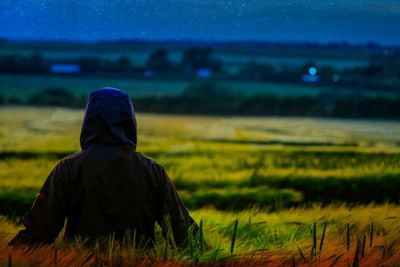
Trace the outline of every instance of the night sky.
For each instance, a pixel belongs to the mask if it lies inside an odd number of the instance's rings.
[[[78,1],[67,0],[0,0],[0,38],[46,40],[81,40],[88,41],[122,39],[175,40],[238,40],[316,42],[324,43],[333,42],[365,43],[371,42],[400,45],[400,0],[296,0],[288,1],[280,0],[272,1],[251,0],[245,1],[233,0],[229,1],[221,0],[85,0]]]

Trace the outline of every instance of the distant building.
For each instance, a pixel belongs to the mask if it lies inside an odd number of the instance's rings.
[[[311,67],[308,69],[308,73],[303,75],[302,76],[301,78],[303,82],[314,83],[318,82],[319,80],[319,76],[317,74],[318,72],[316,67]]]
[[[80,65],[76,64],[60,63],[53,63],[55,64],[51,64],[50,69],[51,73],[58,74],[78,74],[81,72],[81,68]]]
[[[315,83],[319,81],[319,79],[318,75],[313,75],[305,74],[304,76],[303,74],[301,78],[303,82],[311,83]]]
[[[144,77],[147,78],[152,78],[156,77],[157,73],[153,70],[145,70],[143,74]]]
[[[202,78],[209,78],[211,76],[212,72],[210,69],[201,68],[203,69],[198,69],[196,73],[197,75],[197,77]]]

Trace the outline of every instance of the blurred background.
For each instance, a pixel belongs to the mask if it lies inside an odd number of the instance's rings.
[[[400,4],[395,0],[371,1],[366,0],[348,1],[261,1],[257,0],[243,1],[173,1],[155,0],[149,1],[105,0],[97,1],[43,0],[37,1],[3,0],[0,4],[0,105],[36,105],[74,107],[83,107],[89,92],[99,87],[108,86],[121,88],[131,94],[139,112],[191,114],[307,116],[353,118],[400,118],[400,38],[397,33],[400,25]]]

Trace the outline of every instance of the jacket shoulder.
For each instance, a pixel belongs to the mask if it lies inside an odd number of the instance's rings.
[[[75,161],[82,157],[83,153],[83,151],[78,151],[80,152],[75,152],[66,156],[59,161],[59,164],[63,165],[67,165],[74,162]]]
[[[148,167],[160,169],[164,169],[164,168],[161,163],[158,162],[150,157],[143,154],[139,152],[135,152],[136,155],[139,160]]]
[[[77,152],[75,152],[64,157],[62,160],[72,160],[76,158],[77,158],[83,154],[83,152],[81,151]]]
[[[83,153],[81,150],[80,152],[76,152],[66,156],[60,160],[59,161],[56,166],[55,168],[57,168],[63,171],[64,172],[71,172],[74,168],[75,165],[76,167],[76,163],[79,162],[83,155]]]

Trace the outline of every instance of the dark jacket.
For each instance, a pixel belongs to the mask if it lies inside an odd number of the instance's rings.
[[[187,238],[189,226],[194,222],[179,197],[163,167],[153,160],[135,151],[137,142],[136,123],[133,106],[129,96],[121,91],[111,88],[103,88],[92,93],[89,98],[83,122],[80,140],[82,151],[71,155],[61,160],[51,172],[40,191],[30,211],[23,217],[22,222],[26,229],[21,231],[10,243],[11,245],[22,243],[52,243],[63,227],[66,218],[66,229],[64,238],[69,239],[78,236],[92,240],[112,234],[118,239],[123,238],[124,234],[129,231],[137,238],[137,244],[150,244],[154,239],[154,228],[156,222],[160,225],[164,233],[168,230],[163,218],[169,217],[176,244],[183,244]]]

